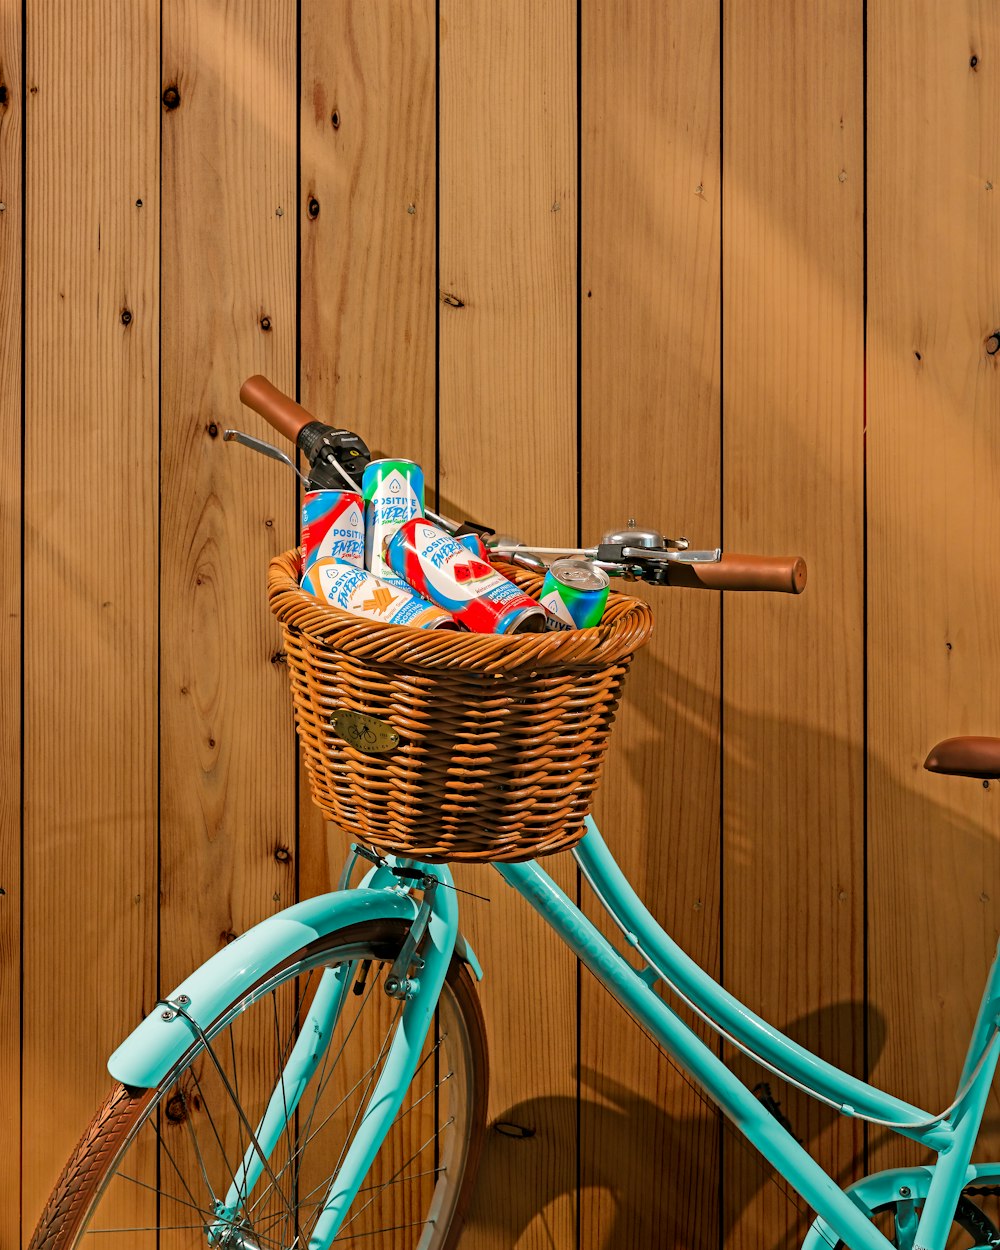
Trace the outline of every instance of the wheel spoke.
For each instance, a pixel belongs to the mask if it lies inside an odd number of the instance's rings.
[[[325,1117],[318,1127],[301,1144],[296,1150],[294,1158],[289,1160],[277,1175],[276,1180],[280,1180],[284,1173],[293,1162],[300,1158],[311,1141],[321,1133],[323,1129],[344,1105],[355,1091],[370,1075],[379,1061],[376,1059],[376,1064],[360,1077],[342,1099]],[[274,1186],[272,1182],[255,1201],[251,1210],[255,1211],[272,1190]]]
[[[306,1141],[311,1140],[309,1133],[315,1113],[323,1094],[351,1040],[365,1007],[371,999],[381,972],[381,967],[366,988],[362,1001],[359,1005],[353,1021],[338,1049],[328,1074],[326,1070],[330,1055],[330,1049],[328,1045],[324,1058],[305,1129]]]
[[[415,1159],[434,1141],[439,1131],[437,1128],[433,1134],[407,1159],[385,1185],[377,1187],[372,1197],[342,1225],[343,1229],[350,1226],[363,1212],[369,1208],[383,1190]],[[446,1128],[453,1121],[450,1121],[441,1128]]]
[[[203,1211],[205,1206],[200,1204],[191,1190],[184,1175],[173,1156],[162,1135],[159,1126],[153,1123],[153,1131],[160,1147],[167,1157],[187,1193],[195,1209]],[[164,1196],[161,1188],[160,1195]]]
[[[194,1211],[201,1215],[207,1215],[205,1207],[196,1205],[193,1201],[189,1202],[173,1193],[166,1192],[159,1186],[142,1181],[137,1178],[119,1171],[116,1175],[116,1179],[127,1182],[132,1185],[147,1189],[161,1197]]]
[[[377,1058],[371,1070],[368,1082],[345,1138],[336,1162],[328,1178],[330,1183],[338,1175],[344,1158],[353,1139],[355,1131],[365,1109],[367,1108],[371,1093],[378,1081],[374,1071],[387,1060],[391,1042],[402,1011],[401,1003],[391,1021]],[[310,1239],[319,1217],[319,1213],[308,1230]]]

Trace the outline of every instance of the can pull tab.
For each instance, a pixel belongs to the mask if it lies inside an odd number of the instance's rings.
[[[290,458],[277,447],[233,429],[226,429],[223,435],[224,441],[235,441],[267,457],[278,461],[290,467],[304,484],[308,485],[308,478],[301,472]]]

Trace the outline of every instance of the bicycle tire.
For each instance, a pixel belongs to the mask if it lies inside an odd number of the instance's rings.
[[[351,1082],[357,1070],[372,1088],[371,1046],[387,1017],[387,1040],[398,1022],[399,1003],[383,994],[378,984],[402,945],[409,926],[397,920],[375,920],[337,931],[302,948],[233,1001],[166,1079],[154,1089],[132,1090],[118,1084],[98,1111],[67,1163],[34,1231],[28,1250],[113,1250],[149,1246],[205,1250],[219,1192],[234,1181],[241,1147],[248,1149],[246,1124],[258,1126],[268,1087],[285,1089],[283,1079],[255,1077],[269,1026],[268,1001],[277,1022],[291,999],[295,1004],[287,1037],[276,1037],[275,1052],[287,1054],[311,997],[305,978],[315,985],[317,971],[345,963],[354,966],[352,990],[322,1064],[311,1080],[313,1100],[288,1117],[280,1156],[262,1180],[263,1196],[252,1190],[237,1223],[215,1230],[215,1247],[269,1250],[303,1247],[329,1177],[318,1184],[305,1156],[314,1143],[328,1169],[333,1128],[362,1113],[353,1104]],[[418,1070],[401,1109],[386,1140],[334,1244],[454,1250],[474,1184],[484,1134],[488,1087],[488,1062],[484,1022],[473,978],[465,964],[454,958]],[[230,1057],[234,1072],[225,1101],[228,1119],[209,1105],[206,1084],[226,1090],[226,1080],[216,1069]],[[430,1127],[432,1140],[422,1143],[415,1172],[399,1175],[416,1157],[405,1153]],[[255,1097],[239,1079],[260,1088],[256,1107],[231,1108],[233,1091],[247,1105]],[[182,1166],[187,1157],[191,1172],[178,1182]],[[347,1088],[346,1103],[328,1107]]]

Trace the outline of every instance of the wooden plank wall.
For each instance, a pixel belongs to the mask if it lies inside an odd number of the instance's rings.
[[[991,555],[1000,534],[1000,372],[1000,279],[995,238],[1000,144],[991,121],[1000,102],[1000,85],[991,69],[1000,53],[1000,29],[989,10],[973,4],[937,11],[918,4],[903,13],[880,1],[870,7],[869,271],[869,742],[870,984],[873,1009],[891,1023],[873,1076],[911,1098],[917,1089],[933,1108],[949,1104],[996,934],[996,900],[1000,897],[999,812],[996,783],[962,782],[921,772],[928,734],[993,733],[1000,693],[1000,565]],[[872,1163],[885,1167],[900,1155],[898,1144],[876,1140]],[[890,102],[902,97],[921,101],[907,122]],[[896,971],[905,958],[922,972],[904,984]],[[943,555],[925,560],[914,555],[932,547]],[[995,1096],[987,1113],[996,1127],[998,1107]]]
[[[728,987],[810,1048],[851,1071],[863,1074],[864,914],[864,367],[864,146],[862,4],[851,0],[807,6],[783,0],[728,7],[723,50],[723,542],[730,549],[801,550],[814,575],[800,602],[781,596],[727,596],[723,604],[723,978]],[[798,1243],[807,1223],[779,1185],[765,1182],[757,1162],[728,1137],[724,1149],[724,1226],[734,1247]],[[832,1174],[849,1173],[862,1145],[860,1126],[771,1081],[795,1132]],[[763,1075],[739,1060],[735,1066],[754,1081]]]
[[[1000,816],[994,787],[927,777],[918,765],[939,736],[1000,730],[1000,649],[997,210],[1000,20],[980,3],[766,0],[474,5],[458,0],[167,0],[68,7],[30,0],[0,5],[0,549],[2,553],[0,754],[0,1152],[22,1163],[0,1175],[0,1245],[24,1244],[45,1194],[104,1085],[103,1058],[159,990],[253,921],[329,883],[344,842],[312,813],[298,777],[279,643],[261,594],[267,558],[296,539],[292,475],[220,440],[226,424],[266,432],[235,400],[241,378],[261,370],[320,415],[360,430],[375,447],[420,459],[446,511],[470,510],[506,530],[566,543],[634,518],[709,544],[806,555],[812,580],[802,600],[653,592],[658,633],[636,665],[596,815],[652,909],[700,962],[766,1016],[831,1059],[927,1106],[948,1102],[998,928]],[[807,1217],[684,1080],[486,869],[466,869],[462,882],[491,901],[462,900],[469,936],[488,967],[482,991],[493,1047],[492,1117],[526,1133],[491,1132],[463,1246],[476,1250],[627,1250],[797,1245]],[[841,1178],[916,1155],[831,1116],[767,1077],[799,1137]],[[570,894],[579,886],[569,859],[550,868]],[[752,1084],[764,1075],[736,1055],[727,1057]]]
[[[4,892],[0,897],[0,1088],[8,1114],[0,1119],[0,1157],[12,1160],[20,1154],[20,957],[21,754],[19,744],[21,721],[20,667],[22,583],[19,575],[21,538],[22,255],[23,245],[22,185],[22,55],[20,18],[10,5],[0,8],[0,343],[0,439],[6,452],[0,460],[0,627],[0,667],[4,675],[4,690],[0,705],[0,885]],[[19,1239],[19,1168],[7,1167],[0,1174],[0,1244],[15,1246]]]
[[[23,902],[21,1151],[24,1234],[50,1186],[57,1155],[67,1153],[108,1084],[95,1059],[155,1002],[157,902],[158,563],[160,294],[158,117],[159,5],[104,2],[70,10],[41,3],[27,5],[23,70],[26,87],[23,554]]]

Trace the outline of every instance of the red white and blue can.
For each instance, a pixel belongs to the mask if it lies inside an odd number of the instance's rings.
[[[358,567],[364,567],[364,546],[365,532],[363,499],[359,493],[335,490],[307,492],[302,505],[302,568],[303,573],[318,559],[329,558],[342,560]]]
[[[365,570],[339,560],[325,558],[316,561],[303,576],[301,586],[321,600],[350,613],[385,624],[399,624],[428,629],[458,629],[457,623],[447,612],[408,590],[402,590]]]
[[[474,632],[504,634],[541,631],[545,629],[546,613],[539,603],[443,530],[420,517],[404,523],[386,544],[386,556],[390,567],[415,590],[448,612],[458,621]]]
[[[606,572],[590,560],[572,557],[555,560],[548,570],[539,597],[542,605],[551,615],[549,629],[571,628],[591,628],[600,623],[609,597],[610,580]]]
[[[421,467],[413,461],[396,458],[384,458],[370,462],[363,472],[362,493],[365,505],[365,564],[371,572],[392,582],[396,576],[387,563],[384,555],[385,543],[403,523],[424,514],[424,476]]]

